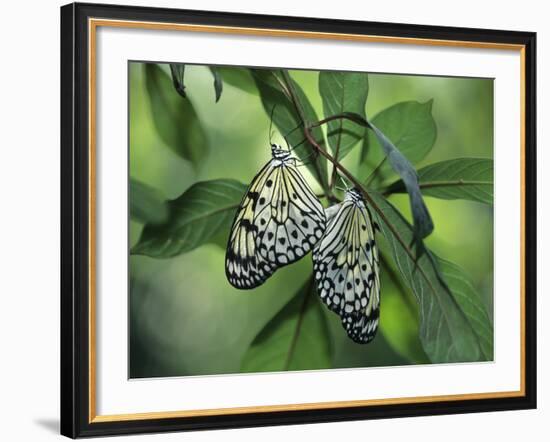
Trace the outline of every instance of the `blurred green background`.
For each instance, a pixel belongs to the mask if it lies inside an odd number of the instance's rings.
[[[265,325],[289,300],[304,283],[310,273],[311,261],[309,256],[295,264],[281,269],[263,285],[253,291],[241,291],[229,286],[224,273],[224,248],[216,244],[208,244],[171,259],[155,259],[144,256],[130,255],[129,319],[130,323],[130,377],[181,376],[239,372],[243,356],[251,343]],[[157,133],[144,77],[144,64],[132,61],[129,65],[130,95],[130,177],[157,189],[165,199],[174,199],[197,181],[219,178],[232,178],[247,184],[269,159],[269,117],[264,111],[252,79],[224,67],[223,92],[219,101],[215,101],[212,73],[205,66],[185,66],[186,95],[193,104],[207,135],[210,150],[198,169],[169,148]],[[493,158],[493,80],[400,75],[369,74],[369,94],[367,102],[367,117],[372,118],[380,111],[398,102],[412,100],[423,102],[433,99],[432,113],[437,126],[436,145],[418,167],[445,159],[465,157]],[[408,290],[390,281],[387,274],[382,274],[381,311],[381,330],[371,345],[358,345],[348,339],[337,316],[323,309],[331,329],[334,368],[398,365],[428,362],[418,339],[418,322],[415,302]],[[425,242],[436,254],[462,266],[492,315],[493,215],[491,206],[463,200],[444,200],[425,197],[435,224],[435,231]],[[291,71],[291,75],[303,89],[319,115],[323,115],[321,98],[318,91],[318,71]],[[390,200],[410,219],[407,194],[390,196]],[[130,248],[139,240],[143,224],[130,220]],[[343,162],[353,171],[360,153],[357,146]],[[169,75],[168,64],[161,67]]]

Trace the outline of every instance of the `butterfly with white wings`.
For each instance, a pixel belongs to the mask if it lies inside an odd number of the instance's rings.
[[[227,278],[231,285],[240,289],[251,289],[260,285],[279,268],[297,261],[307,254],[319,240],[325,231],[326,221],[324,210],[320,202],[299,171],[299,159],[293,156],[291,152],[272,142],[271,147],[272,158],[253,179],[237,211],[230,233],[226,253],[225,269]]]
[[[314,275],[319,295],[324,303],[341,317],[342,323],[349,337],[359,343],[369,343],[374,337],[378,328],[380,299],[379,255],[374,236],[377,225],[373,220],[369,209],[361,193],[356,189],[346,190],[344,201],[336,208],[327,209],[330,215],[336,212],[328,222],[328,226],[321,240],[316,246],[313,252]]]

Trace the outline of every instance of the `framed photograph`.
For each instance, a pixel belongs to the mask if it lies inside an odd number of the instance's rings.
[[[272,425],[536,408],[536,252],[535,33],[87,4],[73,4],[61,7],[61,433],[70,437]]]

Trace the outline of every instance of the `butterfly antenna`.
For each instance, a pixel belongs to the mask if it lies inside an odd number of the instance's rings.
[[[341,181],[344,185],[345,187],[345,191],[348,191],[349,189],[349,187],[347,183],[342,176],[338,172],[338,175]]]

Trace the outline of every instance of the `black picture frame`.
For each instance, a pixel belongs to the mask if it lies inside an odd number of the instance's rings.
[[[461,413],[536,408],[536,33],[524,32],[320,19],[125,6],[86,4],[69,4],[61,8],[61,434],[72,438],[90,436],[277,425]],[[89,367],[90,318],[89,303],[89,265],[90,247],[88,234],[90,219],[89,157],[87,148],[89,137],[89,86],[88,82],[89,44],[88,19],[92,17],[110,19],[170,23],[179,23],[250,28],[383,36],[522,45],[524,49],[524,142],[525,146],[524,193],[524,293],[525,330],[524,335],[524,395],[520,396],[352,407],[205,416],[95,422],[90,420]]]

